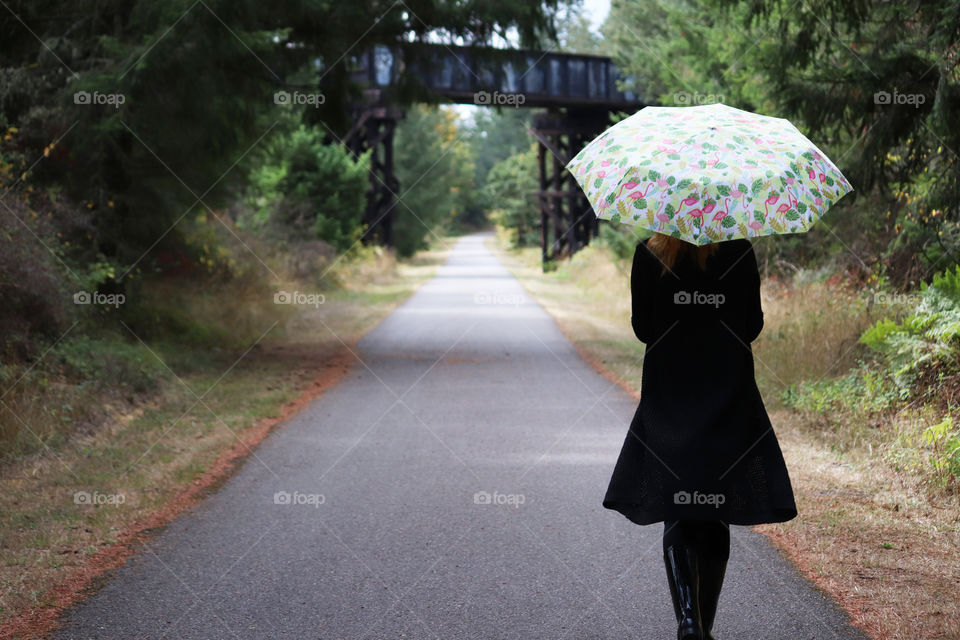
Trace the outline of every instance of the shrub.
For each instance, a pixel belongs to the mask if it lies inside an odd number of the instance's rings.
[[[864,417],[884,411],[894,406],[898,396],[884,372],[879,372],[864,362],[860,362],[857,367],[849,371],[846,375],[831,379],[823,379],[811,382],[805,381],[791,385],[781,394],[785,404],[797,409],[814,413],[833,412],[852,412]]]
[[[888,319],[878,321],[861,336],[861,341],[879,354],[904,397],[908,396],[919,374],[936,366],[942,372],[956,370],[960,356],[960,264],[952,269],[936,275],[929,285],[923,284],[919,293],[919,300],[915,311],[899,322]]]
[[[272,147],[265,161],[251,173],[251,188],[247,199],[253,209],[251,226],[261,227],[269,223],[284,240],[317,238],[329,243],[341,251],[349,249],[361,235],[369,177],[369,153],[356,160],[343,146],[324,144],[322,133],[313,127],[299,125]]]
[[[947,415],[942,421],[927,428],[922,432],[919,443],[929,449],[928,462],[937,475],[947,482],[955,482],[960,476],[960,431],[954,428],[952,416]]]

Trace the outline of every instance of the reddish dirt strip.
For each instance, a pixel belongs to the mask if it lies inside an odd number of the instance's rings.
[[[294,416],[324,392],[346,376],[355,358],[348,347],[341,347],[323,365],[323,369],[297,398],[282,407],[278,416],[263,419],[248,430],[243,439],[219,457],[206,472],[178,494],[159,510],[136,522],[117,536],[117,542],[95,553],[53,588],[46,598],[53,604],[35,607],[23,613],[16,621],[0,630],[0,640],[38,638],[57,628],[59,617],[68,609],[86,597],[97,579],[120,566],[148,539],[153,531],[165,526],[180,514],[203,498],[206,492],[225,480],[232,474],[258,444],[279,424]]]

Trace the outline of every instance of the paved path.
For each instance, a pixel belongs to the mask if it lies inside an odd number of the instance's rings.
[[[169,526],[113,576],[99,593],[68,615],[58,638],[307,639],[575,640],[676,637],[660,550],[661,526],[637,527],[600,504],[636,401],[581,360],[547,314],[483,245],[482,234],[460,240],[447,264],[414,295],[361,341],[352,373],[273,434],[217,493]],[[733,527],[732,554],[716,630],[719,640],[863,638],[829,600],[805,582],[763,537],[744,527]]]

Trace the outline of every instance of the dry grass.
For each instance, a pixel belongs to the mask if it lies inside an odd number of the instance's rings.
[[[921,638],[960,639],[960,565],[957,561],[960,539],[955,500],[940,503],[930,500],[915,479],[891,469],[879,456],[837,454],[809,438],[802,418],[793,412],[779,411],[772,413],[792,480],[799,513],[793,521],[757,526],[787,552],[808,577],[837,598],[850,613],[857,624],[882,640],[913,640]]]
[[[770,400],[774,400],[787,387],[805,381],[816,381],[847,372],[865,352],[865,347],[857,342],[861,333],[883,316],[882,310],[871,305],[869,295],[830,282],[788,283],[767,278],[762,287],[765,328],[753,345],[758,381]]]
[[[800,516],[790,522],[756,527],[774,540],[809,578],[833,595],[851,614],[856,623],[877,639],[960,638],[960,519],[957,496],[935,489],[909,464],[899,464],[916,433],[931,418],[918,411],[889,417],[886,423],[873,428],[869,438],[829,419],[777,407],[780,391],[801,381],[833,377],[849,369],[861,354],[856,337],[883,313],[871,307],[869,297],[829,281],[787,284],[768,279],[762,288],[766,327],[754,346],[758,378],[791,475]],[[590,246],[547,276],[541,272],[538,249],[505,251],[502,243],[491,243],[490,247],[589,359],[635,393],[640,388],[642,347],[632,334],[629,322],[629,276],[604,247]]]
[[[109,552],[118,540],[129,540],[129,532],[166,510],[195,483],[210,476],[210,469],[241,442],[255,442],[257,426],[289,409],[289,403],[326,379],[340,374],[350,354],[344,350],[424,283],[447,257],[451,241],[437,250],[423,253],[410,262],[397,264],[389,257],[375,256],[341,266],[342,289],[328,292],[326,301],[317,308],[285,308],[281,331],[273,332],[241,358],[242,348],[224,359],[190,361],[178,381],[132,410],[122,402],[104,412],[102,422],[33,454],[6,461],[0,477],[0,548],[4,549],[0,572],[0,637],[32,637],[64,602],[62,594],[71,592],[69,582],[86,570],[96,575],[95,562],[112,562]],[[224,314],[223,319],[242,330],[243,322],[236,315],[251,299],[217,299],[217,292],[165,291],[179,303],[197,311]],[[79,491],[122,497],[123,504],[75,504],[75,493]],[[260,317],[259,333],[274,320],[270,315]],[[38,624],[22,624],[29,618]]]

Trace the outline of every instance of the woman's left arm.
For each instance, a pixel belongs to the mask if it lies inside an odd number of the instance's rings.
[[[652,256],[645,244],[639,243],[635,250],[630,282],[631,286],[631,302],[632,310],[631,323],[635,334],[640,341],[646,343],[650,341],[653,329],[654,305],[653,285],[651,278],[650,260]]]
[[[756,255],[751,244],[749,244],[749,250],[741,262],[743,275],[741,279],[744,293],[745,307],[745,315],[744,338],[747,343],[753,342],[759,335],[764,325],[764,321],[760,294],[761,282]]]

